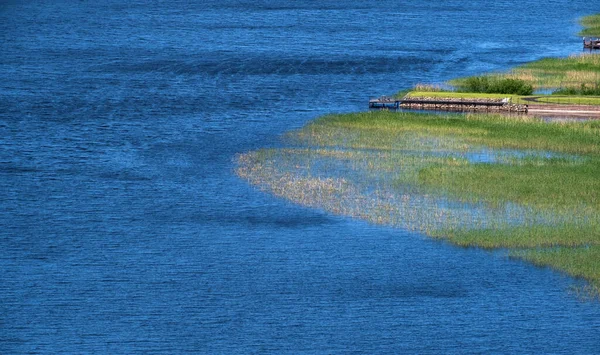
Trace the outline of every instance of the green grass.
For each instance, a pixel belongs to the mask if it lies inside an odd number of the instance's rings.
[[[600,96],[579,96],[557,95],[537,95],[538,98],[536,104],[562,104],[585,105],[589,105],[596,106],[600,105]]]
[[[565,153],[600,154],[600,121],[548,123],[535,118],[521,117],[516,118],[499,115],[472,114],[466,116],[458,114],[443,116],[422,114],[376,111],[374,112],[356,113],[341,115],[331,115],[323,117],[310,124],[299,133],[307,134],[314,130],[318,130],[320,134],[329,127],[346,128],[343,139],[347,142],[353,142],[353,135],[364,148],[391,149],[403,143],[398,138],[401,133],[411,132],[445,138],[459,138],[466,143],[474,145],[483,145],[495,148],[550,150]],[[339,141],[332,144],[345,144]]]
[[[493,93],[515,95],[531,95],[533,92],[533,86],[528,82],[522,79],[491,75],[478,76],[468,77],[461,81],[454,82],[457,90],[458,91],[464,92],[487,93]]]
[[[600,97],[600,83],[596,83],[595,85],[591,85],[581,84],[580,87],[571,87],[561,88],[555,91],[551,94],[556,95],[561,95],[584,96],[593,96]]]
[[[579,36],[588,37],[600,37],[600,14],[596,14],[594,15],[586,16],[580,19],[580,24],[585,27],[579,34]]]
[[[507,225],[498,227],[477,229],[472,230],[468,229],[443,229],[433,232],[432,236],[439,239],[445,239],[457,245],[465,247],[479,246],[486,249],[507,248],[523,249],[528,248],[535,249],[561,246],[566,248],[593,245],[600,245],[600,226],[596,223],[582,226],[575,224],[568,224],[549,226],[540,225],[518,226],[513,226]]]
[[[600,105],[600,96],[583,96],[561,95],[534,95],[530,96],[512,95],[497,94],[477,93],[451,92],[448,91],[444,92],[403,91],[402,97],[412,98],[421,97],[459,99],[465,100],[474,99],[499,99],[510,98],[512,104],[539,104],[543,105],[548,104],[560,104],[595,105]],[[528,98],[536,98],[535,102],[525,100]]]
[[[600,164],[594,160],[583,163],[575,163],[561,159],[535,159],[531,158],[530,162],[511,164],[472,164],[460,166],[432,166],[424,169],[420,172],[419,179],[421,183],[443,190],[460,199],[480,201],[497,204],[509,202],[540,208],[553,208],[557,206],[561,209],[565,206],[592,205],[600,202]]]
[[[509,72],[501,73],[492,73],[482,76],[463,77],[451,80],[448,84],[462,91],[481,91],[483,81],[489,85],[483,85],[486,89],[490,86],[497,87],[502,91],[507,87],[514,87],[516,82],[524,84],[519,86],[531,85],[535,89],[579,89],[583,86],[596,87],[600,84],[600,54],[596,52],[573,55],[563,58],[545,58],[516,67]],[[586,28],[578,35],[590,37],[600,37],[600,13],[582,18],[579,22]],[[576,95],[583,95],[585,91],[572,93]],[[571,95],[570,91],[566,90],[563,93]],[[526,94],[523,92],[510,91],[515,93]],[[596,100],[591,100],[596,104]],[[420,86],[427,87],[425,84]]]
[[[457,92],[445,91],[437,92],[415,91],[404,92],[405,97],[409,98],[422,97],[438,98],[461,99],[465,100],[474,99],[499,99],[510,98],[512,104],[525,104],[529,103],[521,99],[525,96],[515,95],[500,94],[488,93],[479,93]]]
[[[569,57],[557,58],[545,58],[532,62],[524,64],[518,68],[522,69],[537,70],[551,73],[556,72],[569,72],[567,71],[583,72],[600,73],[600,67],[597,65],[600,64],[600,56],[593,54],[584,54],[582,55],[573,55]]]
[[[600,81],[600,54],[596,53],[585,53],[562,58],[546,58],[519,66],[506,73],[496,73],[488,74],[489,77],[496,78],[505,78],[522,80],[532,85],[534,89],[539,89],[578,88],[582,85],[596,86]],[[459,87],[464,86],[466,82],[474,77],[467,77],[465,78],[458,78],[450,81],[449,84]]]
[[[600,122],[563,122],[547,123],[535,118],[477,114],[444,116],[424,114],[377,111],[321,117],[301,129],[288,133],[285,137],[288,147],[243,153],[237,159],[237,174],[262,189],[299,204],[337,214],[420,232],[464,247],[509,248],[511,256],[542,266],[548,266],[589,281],[593,293],[600,296]],[[490,74],[495,80],[513,83],[512,79],[523,81],[537,88],[581,88],[600,84],[600,54],[586,54],[562,58],[547,58],[521,66],[508,73]],[[453,92],[439,86],[420,85],[411,91],[398,92],[395,97],[439,97],[459,99],[503,99],[509,97],[514,104],[531,104],[520,95]],[[600,97],[535,95],[539,104],[565,103],[599,105]],[[600,36],[600,14],[581,19],[585,35]],[[449,83],[458,87],[471,78],[460,78]],[[478,153],[489,157],[484,163],[472,157]]]
[[[546,266],[563,271],[572,276],[588,280],[592,286],[591,293],[595,296],[600,296],[600,246],[588,246],[590,247],[568,248],[534,249],[512,252],[510,256],[523,259],[542,267]]]
[[[515,99],[522,97],[518,95],[495,94],[493,93],[477,93],[455,92],[446,91],[434,92],[422,91],[414,90],[407,93],[408,97],[437,97],[465,99],[501,99],[509,97]]]
[[[551,247],[562,247],[567,254],[571,248],[600,245],[600,122],[575,122],[547,123],[534,118],[515,118],[493,115],[439,115],[377,111],[321,117],[303,128],[287,135],[288,148],[262,150],[241,155],[238,161],[238,175],[274,194],[303,205],[380,224],[384,224],[417,231],[466,247],[501,248],[530,248],[532,253]],[[588,280],[598,288],[598,279],[584,270],[592,270],[600,263],[600,259],[584,256],[581,271],[576,272],[557,263],[548,265]],[[492,163],[474,162],[470,156],[482,151],[493,157]]]

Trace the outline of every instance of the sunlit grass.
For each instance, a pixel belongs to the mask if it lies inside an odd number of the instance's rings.
[[[473,99],[486,99],[501,100],[506,98],[510,99],[510,103],[522,105],[527,104],[564,104],[587,105],[600,105],[600,96],[586,96],[564,95],[539,95],[525,96],[515,95],[493,94],[472,93],[454,92],[449,91],[439,92],[407,91],[409,92],[405,92],[403,97],[410,98],[438,98],[462,100],[467,101]],[[535,101],[526,100],[528,98],[535,98]]]
[[[570,88],[568,87],[579,88],[582,84],[592,86],[600,83],[600,54],[596,53],[584,53],[562,58],[546,58],[519,66],[506,73],[498,73],[488,74],[492,77],[508,78],[524,80],[532,85],[537,89]],[[451,80],[449,84],[457,86],[461,86],[469,77]]]
[[[585,27],[579,34],[581,36],[596,37],[600,37],[600,14],[594,14],[596,15],[585,16],[580,20],[580,24]]]
[[[529,79],[535,86],[543,88],[578,87],[582,84],[593,85],[600,82],[600,55],[595,53],[585,53],[587,54],[572,55],[565,58],[545,58],[540,60],[525,64],[513,70],[509,75],[525,80]]]
[[[461,99],[465,100],[474,99],[494,99],[501,100],[506,98],[510,99],[511,103],[516,104],[524,104],[528,103],[522,100],[522,96],[518,95],[495,94],[481,93],[471,93],[459,92],[443,91],[439,92],[421,91],[415,90],[407,93],[406,96],[408,98],[423,97],[438,98]]]
[[[600,96],[576,96],[554,95],[546,95],[542,96],[538,96],[536,104],[560,104],[583,105],[593,105],[600,106]]]
[[[453,165],[433,165],[420,170],[419,181],[423,184],[436,189],[441,189],[458,198],[470,199],[475,198],[498,204],[505,202],[512,202],[542,208],[552,208],[556,206],[586,206],[595,204],[600,201],[600,165],[596,159],[580,163],[574,163],[566,159],[549,159],[533,158],[528,161],[516,164],[472,164],[459,166]]]
[[[558,246],[567,247],[600,245],[600,171],[600,122],[576,122],[548,123],[529,117],[512,118],[498,115],[439,115],[377,111],[371,112],[325,116],[286,136],[287,147],[249,152],[238,157],[237,174],[265,190],[299,204],[337,214],[424,233],[463,246],[490,248],[542,248]],[[582,275],[593,283],[597,281],[591,276]]]
[[[536,225],[514,226],[495,226],[494,228],[472,229],[444,229],[434,232],[432,236],[450,241],[455,244],[467,247],[476,246],[488,249],[503,248],[529,248],[552,247],[558,246],[567,247],[573,247],[593,245],[600,245],[600,226],[597,221],[591,221],[587,224],[562,224],[549,226],[540,224]]]

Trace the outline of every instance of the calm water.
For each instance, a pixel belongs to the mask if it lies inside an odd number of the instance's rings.
[[[254,189],[233,174],[235,154],[278,144],[281,134],[325,113],[365,110],[369,96],[389,94],[419,82],[440,82],[458,76],[508,68],[534,59],[580,51],[576,18],[598,9],[599,1],[476,0],[472,1],[282,1],[132,1],[2,1],[0,11],[0,353],[265,353],[438,353],[481,352],[600,353],[600,302],[582,302],[568,290],[577,282],[559,274],[505,258],[504,254],[461,249],[400,230],[383,228],[295,206]]]

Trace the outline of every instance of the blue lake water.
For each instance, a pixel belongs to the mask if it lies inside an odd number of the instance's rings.
[[[509,259],[504,254],[457,248],[414,233],[369,224],[293,205],[253,188],[233,174],[235,155],[262,147],[278,146],[282,134],[326,113],[366,110],[369,98],[423,83],[440,82],[459,76],[504,69],[546,56],[559,56],[581,51],[576,19],[598,9],[599,1],[476,0],[464,1],[256,1],[31,1],[0,2],[0,353],[422,353],[600,353],[600,302],[583,301],[568,290],[581,283],[558,273]]]

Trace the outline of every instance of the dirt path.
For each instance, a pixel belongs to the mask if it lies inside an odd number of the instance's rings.
[[[591,118],[600,119],[600,106],[578,105],[566,105],[558,104],[554,105],[548,104],[534,104],[532,105],[528,105],[528,114],[536,115],[537,114],[541,114],[549,116],[557,116],[580,117],[582,118],[587,117]]]
[[[600,106],[594,105],[568,104],[567,103],[563,104],[555,103],[557,104],[547,104],[540,101],[541,96],[533,96],[531,97],[522,97],[523,101],[531,102],[528,106],[528,113],[533,114],[542,114],[559,115],[583,117],[600,118]]]

